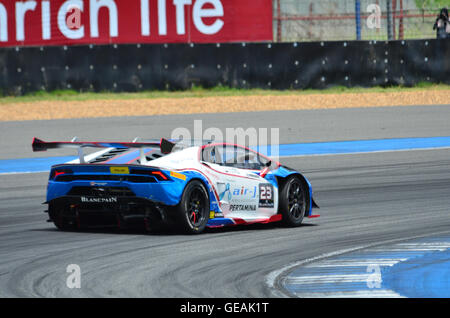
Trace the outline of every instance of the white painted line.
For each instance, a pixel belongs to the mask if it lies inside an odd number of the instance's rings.
[[[436,251],[444,251],[448,249],[447,247],[441,247],[437,246],[435,247],[429,246],[431,247],[424,247],[426,246],[420,247],[421,246],[416,247],[410,246],[412,247],[406,247],[400,248],[402,247],[394,248],[396,247],[390,248],[377,248],[371,249],[371,251],[378,252],[383,252],[387,253],[392,252],[417,252]]]
[[[347,249],[337,251],[328,253],[322,254],[318,256],[303,260],[291,263],[277,270],[270,272],[266,277],[266,284],[277,297],[287,297],[287,295],[280,291],[275,288],[275,283],[278,277],[283,273],[291,269],[299,266],[317,261],[322,259],[347,253],[366,248],[367,248],[372,246],[376,244],[368,244],[370,245],[365,245]]]
[[[370,265],[387,266],[392,266],[400,262],[407,260],[406,258],[399,258],[395,259],[356,259],[334,260],[327,260],[316,263],[309,264],[304,267],[311,268],[335,267],[366,267]]]
[[[319,275],[305,276],[289,277],[285,280],[285,284],[292,285],[314,284],[341,283],[354,283],[367,282],[371,279],[373,279],[373,273],[365,273],[363,274],[353,274],[331,275]]]
[[[397,293],[391,290],[385,290],[377,289],[375,290],[370,290],[350,291],[340,292],[318,293],[294,293],[294,295],[300,298],[405,298]]]
[[[438,150],[445,150],[450,149],[450,147],[444,146],[446,147],[421,148],[402,149],[380,150],[374,151],[352,152],[335,153],[313,154],[305,154],[295,155],[279,156],[279,158],[288,158],[305,157],[326,156],[345,155],[362,154],[383,153],[399,152],[416,151],[426,151],[431,150],[429,151]]]
[[[10,175],[25,174],[42,173],[48,173],[49,171],[50,170],[46,170],[44,171],[30,171],[16,172],[12,172],[0,173],[0,177],[2,175]]]
[[[431,247],[446,248],[450,248],[450,242],[429,242],[427,243],[402,243],[396,244],[396,246],[407,247]]]
[[[279,269],[273,271],[268,274],[265,281],[267,286],[270,290],[273,295],[277,297],[289,297],[291,296],[280,290],[276,289],[276,283],[279,276],[288,271],[300,266],[343,254],[349,253],[354,251],[366,249],[381,245],[410,240],[426,237],[449,233],[448,229],[447,231],[443,231],[431,233],[409,237],[378,242],[359,246],[352,248],[345,249],[323,254],[310,258],[294,262],[291,263]]]

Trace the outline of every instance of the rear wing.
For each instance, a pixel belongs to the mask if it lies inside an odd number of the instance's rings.
[[[145,157],[144,148],[158,147],[163,154],[167,154],[171,152],[175,145],[175,143],[163,138],[158,142],[78,142],[75,137],[71,142],[46,142],[38,138],[34,137],[32,142],[32,146],[33,152],[45,151],[49,149],[70,148],[74,148],[78,149],[78,152],[80,163],[85,163],[84,157],[83,148],[87,147],[96,148],[114,148],[118,149],[135,148],[140,148],[140,157],[141,163],[147,162]]]

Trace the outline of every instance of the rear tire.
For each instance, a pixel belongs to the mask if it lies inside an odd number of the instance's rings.
[[[280,192],[279,207],[280,214],[282,215],[282,223],[287,226],[292,227],[296,227],[300,226],[303,220],[304,216],[306,212],[307,196],[306,189],[304,183],[299,176],[290,176],[283,185]]]
[[[64,207],[53,205],[55,204],[49,204],[49,217],[50,219],[59,230],[64,231],[74,230],[76,227],[76,225],[63,216],[63,211]]]
[[[175,209],[175,216],[177,225],[184,233],[191,234],[199,234],[204,230],[209,219],[209,212],[210,204],[208,192],[202,182],[198,180],[190,181],[185,188],[180,202]]]

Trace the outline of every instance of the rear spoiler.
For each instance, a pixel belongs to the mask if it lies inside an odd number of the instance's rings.
[[[163,138],[159,142],[78,142],[76,137],[69,142],[46,142],[38,138],[34,137],[32,142],[32,146],[33,152],[45,151],[49,149],[68,148],[77,148],[80,161],[80,163],[85,163],[84,156],[82,149],[86,147],[97,148],[114,148],[118,149],[135,148],[140,148],[141,152],[141,163],[145,162],[146,160],[143,148],[155,147],[159,147],[163,154],[167,154],[171,152],[175,145],[175,143]]]

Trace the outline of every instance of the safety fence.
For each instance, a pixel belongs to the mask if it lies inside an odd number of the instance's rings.
[[[449,1],[413,0],[273,0],[274,30],[274,40],[278,42],[305,41],[371,40],[392,40],[415,39],[427,39],[436,38],[436,32],[432,29],[441,5],[450,5]]]
[[[100,45],[49,47],[5,48],[0,50],[0,86],[4,95],[21,95],[29,92],[61,90],[131,92],[149,90],[175,90],[186,89],[196,86],[208,87],[225,86],[239,88],[291,89],[324,88],[339,85],[350,87],[356,86],[399,85],[411,86],[420,82],[450,83],[450,40],[404,40],[400,41],[363,41],[267,43],[190,44]]]

